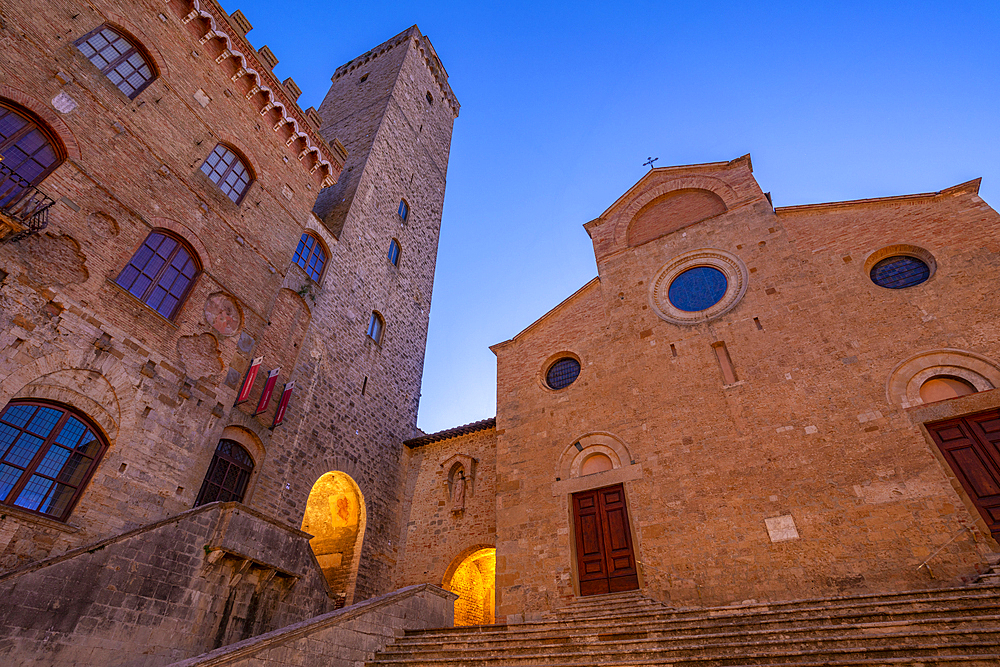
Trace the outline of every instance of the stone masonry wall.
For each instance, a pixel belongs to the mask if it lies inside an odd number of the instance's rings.
[[[29,666],[63,664],[103,666],[131,664],[161,665],[280,628],[332,609],[332,600],[308,544],[308,535],[286,527],[232,502],[207,505],[142,529],[101,542],[29,566],[0,578],[0,591],[7,602],[0,610],[0,662]]]
[[[56,201],[45,233],[0,248],[0,406],[17,397],[57,401],[77,408],[97,421],[111,445],[66,525],[13,509],[5,510],[0,531],[0,569],[9,569],[191,508],[224,427],[237,426],[260,468],[271,451],[268,419],[274,408],[257,420],[230,409],[241,376],[265,331],[301,233],[314,219],[310,213],[323,171],[309,172],[309,157],[299,161],[296,142],[286,146],[287,127],[274,131],[275,112],[260,114],[261,94],[251,95],[248,77],[234,79],[234,58],[220,60],[222,38],[201,41],[204,19],[184,20],[192,5],[178,0],[169,3],[146,1],[127,4],[102,1],[85,5],[69,1],[5,5],[0,30],[0,97],[21,104],[46,121],[67,147],[68,159],[39,186]],[[168,321],[118,287],[114,280],[151,229],[171,229],[191,243],[203,269],[174,320]],[[106,22],[127,30],[151,55],[160,75],[131,101],[80,53],[72,42]],[[256,178],[239,206],[233,203],[200,172],[201,163],[220,140],[244,153]],[[235,317],[228,323],[215,316],[221,311]]]
[[[357,178],[356,193],[347,192],[347,209],[336,237],[327,224],[319,225],[332,253],[325,274],[315,293],[305,300],[312,315],[293,376],[297,393],[288,413],[289,425],[275,432],[271,447],[278,454],[268,459],[261,478],[277,481],[251,499],[253,505],[292,524],[300,524],[309,492],[320,475],[333,471],[345,472],[358,484],[366,507],[367,522],[353,602],[391,590],[401,526],[402,478],[400,473],[401,441],[414,436],[443,199],[453,111],[440,100],[429,105],[424,93],[441,89],[419,47],[424,39],[414,27],[385,55],[336,79],[320,110],[325,132],[338,134],[353,152],[345,166],[345,178]],[[380,313],[386,324],[379,343],[366,336],[372,311]],[[402,249],[397,267],[388,262],[389,243],[397,238]],[[411,210],[405,223],[396,213],[401,198],[407,199]]]
[[[227,666],[232,667],[303,667],[322,664],[331,667],[354,667],[362,664],[408,629],[447,627],[452,625],[454,595],[435,586],[423,585],[405,588],[361,603],[353,607],[324,614],[300,623],[193,658],[175,663],[169,667]]]
[[[1000,217],[967,186],[937,195],[840,206],[771,210],[742,159],[725,165],[654,170],[603,216],[586,226],[595,242],[600,278],[512,340],[494,347],[498,355],[497,496],[498,604],[502,618],[553,608],[575,593],[573,531],[569,502],[572,491],[624,482],[643,590],[676,605],[725,604],[749,599],[774,600],[850,592],[919,588],[958,582],[974,576],[983,553],[997,548],[922,431],[919,410],[886,400],[892,369],[917,352],[952,347],[1000,361],[1000,341],[987,295],[1000,264],[997,243]],[[682,326],[662,320],[650,307],[650,282],[670,258],[705,246],[736,254],[748,267],[748,291],[734,309],[714,321]],[[700,187],[723,193],[728,211],[630,249],[624,246],[628,221],[644,202],[677,187]],[[874,285],[865,271],[868,255],[900,242],[922,247],[934,256],[938,270],[925,285],[891,291]],[[587,438],[611,441],[624,454],[621,467],[584,478],[559,480],[559,462],[573,457],[573,444]],[[579,356],[583,369],[576,383],[557,393],[544,387],[545,366],[564,352]],[[737,379],[726,385],[713,346],[725,342]],[[954,400],[979,409],[1000,405],[999,391]],[[932,562],[934,577],[916,567],[942,547]]]
[[[462,559],[480,548],[496,546],[496,519],[495,500],[496,432],[492,429],[419,446],[409,450],[406,474],[407,485],[404,509],[407,517],[395,585],[402,586],[425,582],[443,585],[445,576]],[[448,486],[450,464],[456,454],[475,459],[475,478],[467,481],[464,511],[454,512]]]

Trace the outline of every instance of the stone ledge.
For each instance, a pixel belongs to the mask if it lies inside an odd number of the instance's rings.
[[[5,521],[8,517],[14,519],[28,522],[68,533],[76,533],[80,531],[80,528],[71,524],[65,523],[14,507],[3,504],[0,508],[0,521]]]

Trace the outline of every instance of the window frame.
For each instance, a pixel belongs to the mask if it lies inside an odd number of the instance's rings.
[[[292,260],[294,264],[298,265],[306,274],[309,278],[318,284],[322,279],[329,260],[329,254],[325,245],[317,234],[311,231],[307,230],[301,236],[294,252]],[[322,258],[322,263],[316,277],[311,274],[309,266],[312,265],[310,261],[316,254],[320,254]],[[313,239],[314,245],[309,250],[308,257],[303,257],[300,253],[299,248],[307,238]],[[304,262],[301,262],[296,258],[302,258]]]
[[[73,42],[74,46],[81,55],[104,75],[115,88],[129,99],[134,100],[154,81],[160,77],[160,73],[155,61],[148,50],[132,35],[118,26],[108,23],[103,23]],[[110,60],[106,66],[100,67],[85,54],[80,47],[105,29],[110,30],[130,45],[131,49],[113,60]],[[108,73],[127,60],[133,54],[138,54],[143,60],[145,65],[149,68],[151,76],[131,94],[126,93],[119,85],[111,81]],[[95,50],[95,55],[103,52]],[[123,81],[127,81],[127,77],[123,77]]]
[[[209,153],[198,168],[198,172],[212,183],[225,198],[237,206],[241,205],[257,179],[256,174],[244,153],[229,143],[218,142]],[[237,164],[242,165],[248,177],[246,186],[235,201],[221,186]],[[204,171],[209,159],[215,152],[220,147],[233,154],[235,159],[221,174],[218,182],[212,180],[211,171],[215,171],[215,166],[211,164],[209,174]],[[224,158],[224,154],[220,159]]]
[[[401,257],[401,243],[395,238],[391,238],[389,249],[387,256],[390,264],[394,267],[398,268]],[[393,257],[393,250],[395,250],[395,257]]]
[[[254,472],[257,467],[257,463],[248,449],[241,443],[231,438],[222,437],[219,441],[213,453],[212,459],[206,473],[193,507],[197,507],[214,502],[244,502],[250,489]],[[229,470],[232,466],[246,473],[238,499],[220,501],[218,497],[218,491],[234,492],[224,486]],[[235,457],[219,451],[225,441],[242,450],[251,461],[249,468]],[[213,472],[220,461],[228,463],[222,483],[218,484],[210,480]],[[206,499],[211,486],[216,489],[216,497],[210,500]]]
[[[50,401],[34,399],[11,399],[0,411],[0,415],[5,414],[12,405],[27,405],[59,410],[62,414],[35,453],[23,469],[16,482],[6,496],[0,499],[0,507],[9,508],[63,523],[67,521],[75,509],[109,448],[109,441],[102,429],[89,416],[75,408],[66,404]],[[15,503],[51,449],[57,436],[61,433],[70,417],[77,419],[94,435],[99,448],[93,456],[91,464],[84,474],[62,513],[58,516],[44,512],[23,507]],[[0,457],[6,456],[9,447],[0,451]],[[23,426],[19,433],[25,433]],[[8,498],[14,499],[8,503]]]
[[[369,322],[368,328],[366,334],[368,338],[376,344],[380,345],[384,337],[385,331],[385,321],[383,316],[377,311],[373,310]]]
[[[408,221],[408,217],[410,213],[410,206],[405,198],[401,198],[397,213],[403,223],[406,223]]]
[[[0,156],[6,149],[17,145],[18,141],[34,129],[38,130],[43,136],[56,154],[56,160],[36,177],[30,181],[11,169],[11,171],[30,183],[30,187],[36,187],[41,183],[63,163],[67,157],[65,147],[53,129],[43,120],[29,110],[6,98],[0,98],[0,107],[24,119],[27,123],[24,127],[16,131],[8,138],[0,141]]]
[[[125,265],[114,280],[114,284],[139,301],[145,306],[168,321],[174,322],[188,299],[203,270],[200,258],[191,245],[182,237],[171,230],[160,228],[153,228],[138,247],[134,251]],[[158,234],[177,242],[177,246],[173,249],[140,297],[131,292],[131,288],[126,286],[119,282],[129,267],[135,267],[141,274],[148,262],[141,268],[133,264],[133,261],[154,234]],[[194,274],[179,297],[178,301],[169,315],[165,315],[149,304],[148,299],[156,288],[181,248],[186,250],[195,268]]]

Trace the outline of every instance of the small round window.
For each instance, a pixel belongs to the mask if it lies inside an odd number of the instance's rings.
[[[725,295],[728,284],[725,274],[718,269],[710,266],[698,266],[687,270],[677,276],[670,284],[668,291],[668,299],[672,305],[682,311],[689,312],[694,312],[706,310],[718,303]]]
[[[557,390],[565,388],[574,382],[579,375],[581,368],[580,364],[576,359],[569,357],[564,357],[555,362],[549,369],[546,374],[546,383],[552,389]]]
[[[930,275],[930,268],[927,263],[916,257],[904,255],[896,255],[881,260],[872,267],[870,273],[871,280],[877,285],[891,289],[901,289],[918,285],[926,281]]]

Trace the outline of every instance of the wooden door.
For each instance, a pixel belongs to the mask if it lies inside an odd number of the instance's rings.
[[[619,485],[577,493],[572,496],[577,553],[578,572],[581,595],[592,595],[639,589],[638,579],[623,486]]]
[[[1000,410],[986,412],[926,425],[935,442],[983,518],[995,538],[1000,538]]]

